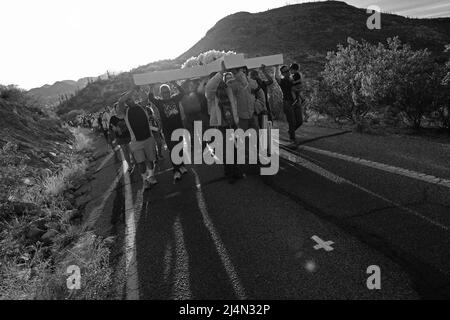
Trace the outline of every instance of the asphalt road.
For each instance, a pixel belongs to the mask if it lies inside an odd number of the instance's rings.
[[[302,149],[304,145],[336,151],[334,138],[307,139],[297,148],[284,148],[283,154],[295,155],[296,161],[282,159],[278,175],[263,177],[247,167],[247,178],[231,185],[223,177],[223,168],[218,165],[192,165],[181,182],[174,184],[168,161],[164,161],[158,169],[158,185],[147,191],[143,190],[136,171],[132,175],[130,196],[136,214],[135,251],[138,297],[142,299],[395,299],[450,298],[450,188]],[[370,290],[367,285],[369,266],[378,266],[381,271],[381,289]],[[397,166],[402,163],[389,163]]]

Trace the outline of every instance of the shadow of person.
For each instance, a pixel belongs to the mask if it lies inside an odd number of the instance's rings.
[[[210,232],[206,226],[199,206],[195,181],[192,174],[185,175],[182,181],[174,185],[170,174],[159,177],[160,184],[144,194],[141,214],[137,229],[136,242],[138,272],[141,291],[140,293],[141,299],[155,299],[160,300],[179,299],[183,300],[192,299],[236,299],[232,286],[225,270]]]

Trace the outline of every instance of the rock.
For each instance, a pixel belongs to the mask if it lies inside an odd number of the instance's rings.
[[[59,230],[60,228],[60,224],[57,222],[49,222],[44,225],[48,228],[46,229],[50,229]]]
[[[24,180],[23,178],[23,183],[28,186],[34,185],[33,184],[33,183],[29,178],[25,178]]]
[[[70,222],[82,217],[82,213],[77,209],[71,209],[73,210],[69,210],[65,211],[64,216],[64,221],[66,222]]]
[[[49,244],[54,242],[54,238],[60,233],[56,230],[52,229],[50,229],[41,236],[41,241],[45,244]]]

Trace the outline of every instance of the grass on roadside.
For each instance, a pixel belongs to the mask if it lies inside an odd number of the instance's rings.
[[[10,143],[3,146],[0,151],[0,300],[35,299],[113,299],[112,272],[109,261],[109,248],[112,240],[100,238],[72,220],[70,216],[76,210],[66,196],[68,191],[85,173],[88,163],[80,152],[90,148],[90,139],[77,128],[74,132],[75,142],[73,148],[79,152],[61,153],[58,157],[65,157],[56,171],[50,173],[48,169],[38,169],[27,163],[27,158],[16,145]],[[70,264],[80,266],[82,276],[81,281],[82,285],[80,290],[73,291],[67,290],[67,268]]]
[[[71,128],[69,129],[73,135],[75,140],[74,147],[76,151],[80,152],[86,150],[90,150],[92,145],[92,139],[84,133],[83,133],[82,129],[78,128]]]

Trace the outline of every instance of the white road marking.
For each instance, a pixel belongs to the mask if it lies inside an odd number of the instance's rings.
[[[376,197],[394,206],[408,212],[415,216],[439,228],[443,229],[443,230],[450,231],[450,228],[419,213],[420,213],[405,206],[397,202],[393,201],[370,190],[367,189],[347,179],[343,178],[332,173],[329,172],[314,164],[314,167],[311,168],[314,168],[314,172],[316,172],[328,179],[332,180],[332,181],[335,180],[337,178],[339,179],[339,183],[345,183],[350,185],[358,189],[365,192],[371,194],[372,196]],[[290,157],[290,159],[296,160],[291,162],[297,163],[297,159],[302,158],[296,154],[294,157]],[[331,179],[328,177],[330,174],[336,178]],[[325,175],[319,173],[323,171],[328,173]],[[314,167],[317,167],[320,168],[321,170],[314,168]],[[307,166],[304,166],[309,169]]]
[[[125,221],[126,225],[125,236],[126,269],[126,300],[139,300],[139,285],[137,268],[135,236],[136,236],[136,222],[135,215],[130,179],[128,172],[128,165],[124,157],[123,151],[120,149],[120,153],[123,165],[123,171],[125,187]]]
[[[418,180],[432,184],[434,184],[450,188],[450,179],[441,178],[423,173],[394,166],[381,163],[359,158],[337,153],[330,151],[307,146],[299,146],[300,149],[323,155],[339,159],[358,164],[364,166],[377,169],[383,171],[400,175]]]
[[[181,193],[179,192],[176,192],[169,194],[164,197],[165,199],[169,199],[175,197],[179,195],[181,195]]]
[[[177,215],[173,228],[175,239],[175,260],[174,285],[173,289],[172,296],[174,300],[185,300],[192,299],[192,295],[190,287],[189,260],[189,256],[187,252],[185,243],[183,229],[179,218]]]
[[[165,170],[161,171],[160,171],[156,173],[155,172],[155,177],[162,175],[169,172],[173,171],[173,168],[172,167]]]
[[[421,214],[416,211],[409,208],[403,205],[389,199],[372,191],[365,188],[355,183],[348,180],[346,180],[346,182],[356,188],[360,189],[360,190],[370,194],[373,196],[378,198],[397,207],[406,211],[423,220],[428,222],[429,223],[446,231],[450,231],[450,228]]]
[[[244,287],[243,287],[233,264],[230,259],[226,249],[208,214],[206,202],[204,198],[201,186],[200,179],[196,171],[192,167],[191,169],[195,177],[195,181],[197,189],[196,195],[197,197],[198,206],[202,215],[203,221],[213,240],[223,265],[232,284],[235,293],[239,300],[243,300],[247,299]]]
[[[167,284],[170,278],[171,268],[173,258],[172,247],[171,243],[169,241],[166,245],[163,261],[164,261],[163,278]]]
[[[284,159],[297,164],[311,171],[316,173],[325,178],[335,183],[340,184],[346,181],[342,178],[307,160],[295,154],[286,151],[280,148],[279,152],[279,156]]]
[[[328,252],[335,250],[334,249],[331,245],[335,244],[334,243],[333,241],[325,241],[318,237],[318,236],[315,235],[310,238],[313,240],[318,244],[313,247],[316,251],[317,250],[323,249]]]

